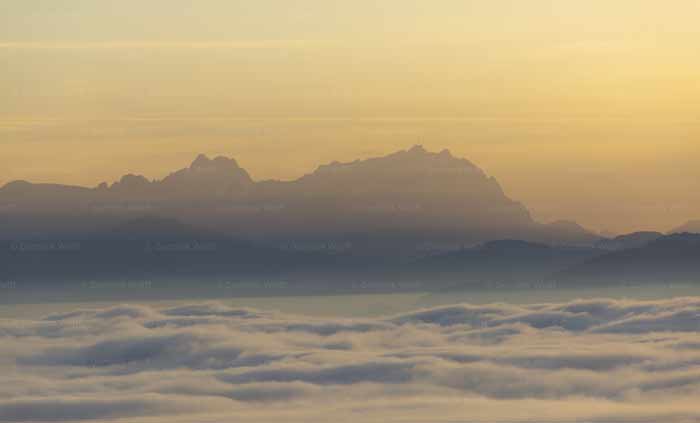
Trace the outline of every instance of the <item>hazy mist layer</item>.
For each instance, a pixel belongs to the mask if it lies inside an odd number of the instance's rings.
[[[303,316],[210,304],[191,304],[158,308],[126,305],[92,310],[74,310],[41,318],[0,320],[0,369],[4,383],[0,387],[0,421],[53,421],[216,422],[233,419],[244,422],[326,422],[330,416],[337,422],[452,422],[459,421],[518,422],[694,422],[700,419],[696,396],[700,393],[699,298],[669,300],[644,301],[600,299],[537,305],[496,304],[486,305],[462,304],[408,312],[392,316],[347,319]]]

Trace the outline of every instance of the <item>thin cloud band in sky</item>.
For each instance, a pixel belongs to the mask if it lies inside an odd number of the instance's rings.
[[[181,49],[265,49],[288,48],[302,48],[326,45],[330,44],[329,42],[298,40],[265,40],[261,41],[230,41],[194,42],[166,42],[132,41],[90,42],[0,42],[0,49]]]

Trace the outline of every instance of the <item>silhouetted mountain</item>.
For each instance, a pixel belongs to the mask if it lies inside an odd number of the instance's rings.
[[[700,220],[694,220],[688,222],[680,227],[679,227],[675,229],[670,232],[671,234],[678,233],[700,233]]]
[[[610,284],[693,282],[700,282],[700,235],[696,234],[683,233],[660,237],[642,247],[629,249],[613,252],[594,258],[554,275],[554,279],[563,283]]]
[[[35,184],[25,181],[13,181],[0,188],[0,200],[3,204],[8,205],[20,206],[24,208],[31,208],[34,206],[49,204],[53,202],[59,203],[75,201],[79,201],[87,197],[92,193],[91,189],[82,187],[53,184]]]
[[[97,189],[102,194],[100,198],[106,200],[139,201],[146,202],[154,207],[178,206],[177,202],[183,202],[182,206],[188,205],[194,201],[202,200],[207,201],[221,199],[226,200],[240,195],[246,192],[254,183],[246,171],[238,166],[235,160],[222,157],[210,159],[200,154],[188,168],[181,169],[168,175],[162,180],[151,181],[140,175],[126,175],[110,186],[103,184]]]
[[[448,150],[433,154],[418,146],[382,157],[345,163],[334,162],[296,180],[254,182],[235,160],[219,157],[212,160],[201,154],[189,167],[177,171],[160,180],[151,181],[140,175],[126,175],[112,185],[104,183],[93,189],[23,182],[13,182],[0,189],[0,212],[5,218],[0,224],[0,230],[6,237],[23,239],[40,233],[49,236],[81,236],[107,224],[113,225],[144,216],[173,217],[185,223],[204,227],[214,232],[276,245],[290,241],[348,243],[353,249],[371,254],[413,254],[416,245],[425,241],[475,243],[496,239],[513,238],[555,244],[591,244],[600,238],[570,221],[544,225],[534,221],[524,206],[506,196],[498,182],[469,161],[452,156]]]
[[[607,250],[622,250],[632,248],[638,248],[646,245],[650,242],[658,239],[665,235],[659,232],[637,232],[629,234],[621,235],[611,239],[600,240],[595,247]]]

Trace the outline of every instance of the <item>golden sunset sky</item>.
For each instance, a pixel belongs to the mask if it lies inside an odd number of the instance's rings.
[[[593,230],[626,231],[648,229],[668,230],[700,215],[700,2],[696,0],[373,0],[338,1],[334,0],[138,0],[0,0],[0,185],[15,179],[94,186],[133,171],[156,179],[188,164],[197,153],[235,157],[256,179],[299,177],[325,162],[377,156],[420,144],[431,150],[451,149],[452,154],[470,159],[499,180],[509,196],[526,204],[538,220],[572,219]]]

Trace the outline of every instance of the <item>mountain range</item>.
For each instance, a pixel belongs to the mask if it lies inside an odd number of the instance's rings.
[[[420,283],[420,289],[512,287],[524,286],[580,286],[667,281],[695,282],[700,279],[700,234],[641,232],[603,239],[572,222],[541,223],[534,220],[524,205],[507,197],[498,182],[467,160],[456,158],[446,150],[434,154],[418,146],[383,157],[321,166],[317,170],[294,181],[256,181],[231,158],[198,156],[189,166],[156,181],[135,174],[93,188],[15,181],[0,189],[0,281],[11,281],[27,289],[13,291],[14,298],[40,290],[66,296],[72,291],[65,287],[93,281],[160,281],[169,288],[157,294],[168,296],[178,286],[194,296],[215,282],[258,281],[257,290],[270,281],[286,281],[289,294],[298,293],[300,284],[312,284],[315,291],[347,289],[355,284],[394,281]],[[693,229],[692,222],[680,229]]]
[[[70,301],[119,296],[157,299],[214,295],[298,295],[305,293],[382,292],[400,290],[441,291],[459,289],[544,289],[599,286],[628,286],[632,284],[693,283],[700,281],[700,234],[678,234],[662,236],[645,244],[613,249],[573,246],[555,246],[519,240],[497,240],[472,246],[426,245],[421,256],[411,258],[358,255],[345,245],[292,243],[274,247],[221,235],[165,218],[143,218],[119,225],[112,230],[92,239],[64,241],[35,240],[25,241],[0,241],[0,282],[15,289],[3,291],[0,302],[36,301],[37,294],[44,300],[64,299]],[[162,289],[133,289],[144,284]]]
[[[468,160],[454,157],[447,149],[435,154],[418,145],[409,149],[381,157],[347,163],[333,162],[293,181],[256,181],[233,159],[200,155],[186,168],[174,172],[160,180],[149,180],[143,176],[130,174],[111,184],[103,183],[94,188],[15,181],[0,188],[0,210],[4,218],[0,226],[0,233],[12,239],[44,237],[87,237],[123,222],[146,216],[170,217],[220,233],[256,241],[276,244],[290,241],[352,243],[359,250],[377,252],[410,252],[416,244],[454,242],[474,244],[495,239],[516,239],[553,244],[592,244],[601,237],[572,222],[541,223],[534,220],[525,206],[507,196],[498,182]]]
[[[550,278],[564,284],[582,285],[645,284],[694,283],[700,282],[700,234],[692,233],[677,233],[659,237],[640,246],[622,249],[593,257],[554,274]]]

